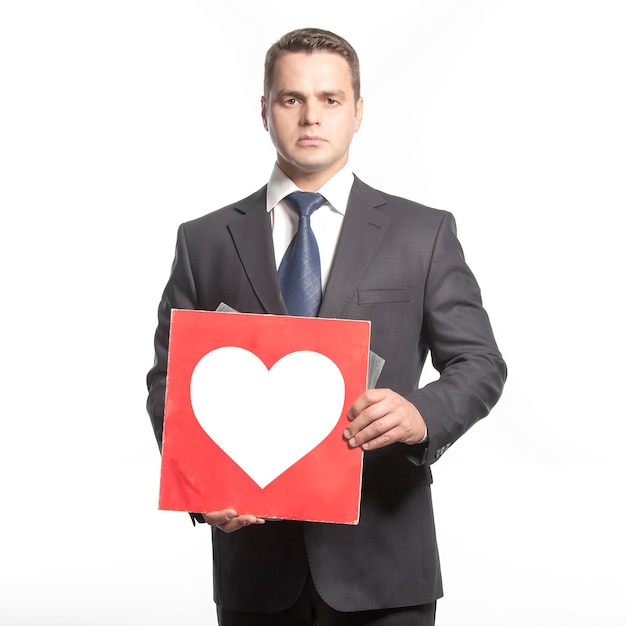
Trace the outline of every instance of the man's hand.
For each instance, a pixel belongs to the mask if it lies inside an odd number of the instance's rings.
[[[383,447],[396,442],[415,444],[422,441],[426,433],[426,425],[422,416],[417,408],[410,402],[395,392],[389,389],[370,389],[360,396],[353,404],[348,413],[351,423],[344,432],[344,436],[351,447],[361,446],[365,450],[371,450]]]
[[[214,526],[227,533],[231,533],[249,525],[264,524],[265,520],[262,518],[258,518],[252,515],[238,515],[234,509],[227,509],[222,511],[206,513],[202,513],[203,517],[207,524]]]

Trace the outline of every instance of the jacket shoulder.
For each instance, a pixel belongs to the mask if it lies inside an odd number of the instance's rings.
[[[254,209],[264,209],[266,200],[267,184],[250,195],[233,203],[209,212],[197,218],[186,221],[181,225],[187,232],[209,228],[215,228],[221,225],[226,225],[238,217],[243,215]]]
[[[407,198],[385,192],[368,185],[355,176],[355,182],[352,191],[356,199],[367,203],[375,208],[395,218],[402,218],[410,220],[417,220],[435,225],[441,224],[443,220],[448,219],[454,222],[454,218],[450,212],[428,206]]]

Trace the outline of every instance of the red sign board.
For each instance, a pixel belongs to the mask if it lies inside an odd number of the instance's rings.
[[[172,310],[159,508],[206,513],[230,508],[259,517],[293,519],[353,524],[358,523],[362,464],[362,450],[349,448],[343,437],[350,405],[366,389],[370,330],[370,322],[331,319],[184,310]]]

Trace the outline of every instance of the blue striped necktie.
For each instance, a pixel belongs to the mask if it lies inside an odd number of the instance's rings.
[[[322,293],[319,249],[310,222],[310,216],[317,209],[325,204],[326,200],[321,194],[297,191],[290,194],[285,198],[298,211],[299,217],[298,229],[285,254],[278,269],[278,275],[284,302],[290,315],[314,317],[318,311]]]

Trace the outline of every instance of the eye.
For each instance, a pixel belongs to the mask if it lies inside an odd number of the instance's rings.
[[[332,98],[327,98],[327,100],[326,100],[329,105],[334,105],[338,104],[338,101],[336,99]]]
[[[291,105],[289,106],[295,105],[297,101],[296,98],[292,98],[294,97],[283,100],[285,105]]]

